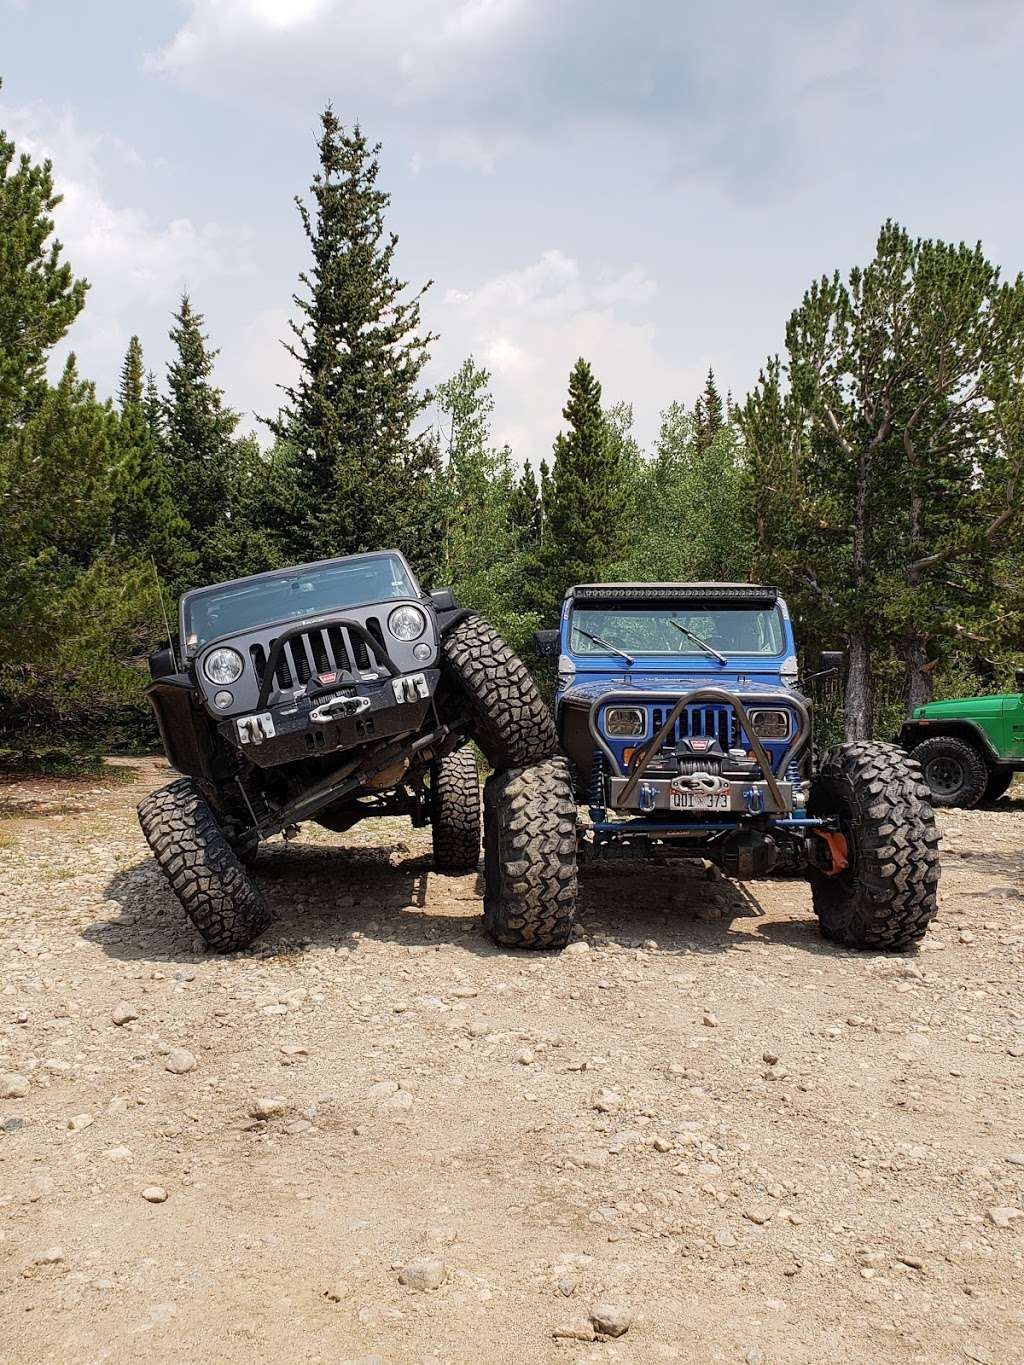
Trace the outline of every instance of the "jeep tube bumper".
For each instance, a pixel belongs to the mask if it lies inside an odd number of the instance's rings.
[[[374,682],[364,681],[332,691],[322,690],[308,696],[293,696],[276,706],[221,722],[218,728],[228,743],[240,751],[258,767],[274,767],[300,759],[333,753],[423,728],[441,677],[439,669],[427,669],[413,674],[400,674]]]
[[[604,782],[606,804],[616,815],[653,817],[684,828],[690,820],[724,820],[728,825],[749,816],[789,823],[798,805],[798,789],[789,776],[792,766],[805,750],[812,730],[807,705],[795,694],[764,693],[744,699],[724,688],[700,687],[679,697],[669,709],[657,733],[628,771],[624,773],[598,725],[599,711],[621,701],[623,705],[651,703],[665,705],[665,693],[627,692],[599,697],[590,707],[589,728],[594,743],[601,751],[608,769]],[[729,707],[760,771],[756,777],[731,778],[719,772],[694,772],[674,774],[647,771],[665,746],[673,741],[677,719],[692,705],[709,704]],[[753,729],[745,704],[785,707],[796,715],[796,729],[785,750],[775,763]],[[608,829],[603,810],[593,810],[594,823]]]

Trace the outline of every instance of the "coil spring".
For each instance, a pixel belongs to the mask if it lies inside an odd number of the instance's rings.
[[[592,807],[603,807],[605,802],[604,791],[605,759],[602,751],[595,747],[593,751],[590,787],[590,803]]]

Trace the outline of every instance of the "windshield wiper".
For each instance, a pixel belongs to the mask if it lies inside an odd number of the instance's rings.
[[[635,658],[623,650],[615,646],[603,638],[576,625],[575,629],[577,633],[605,648],[626,660],[628,664],[633,665],[635,662]]]
[[[713,657],[723,666],[727,664],[728,659],[716,650],[700,637],[677,621],[670,618],[669,623],[702,649]]]

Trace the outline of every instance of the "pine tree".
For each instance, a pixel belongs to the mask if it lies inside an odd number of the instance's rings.
[[[119,389],[119,403],[123,413],[130,407],[142,408],[145,401],[143,353],[138,335],[132,335],[122,365]]]
[[[427,433],[415,434],[412,427],[430,400],[418,387],[433,335],[420,333],[420,301],[427,286],[408,296],[406,284],[393,273],[397,237],[384,227],[391,196],[377,187],[379,145],[370,146],[358,125],[346,132],[328,105],[321,118],[318,170],[311,185],[312,206],[296,201],[313,256],[311,268],[299,277],[304,291],[294,299],[301,317],[292,325],[295,341],[288,348],[301,365],[297,384],[285,389],[287,408],[271,427],[277,437],[288,440],[296,452],[296,485],[303,497],[292,522],[296,555],[303,557],[358,552],[396,543],[428,577],[433,546],[423,510],[430,505],[429,481],[436,472],[436,454]]]
[[[724,423],[723,403],[715,382],[713,370],[709,368],[704,388],[695,405],[694,420],[695,443],[698,457],[707,453]]]
[[[233,435],[240,418],[224,405],[222,391],[211,381],[217,351],[209,347],[202,314],[193,309],[187,292],[182,298],[170,335],[176,353],[168,368],[168,394],[163,403],[165,439],[172,494],[179,513],[188,526],[191,543],[198,557],[198,573],[208,581],[222,571],[225,560],[225,533],[230,534],[234,450]]]
[[[599,580],[620,557],[625,545],[624,509],[621,482],[621,445],[611,438],[601,403],[601,387],[587,362],[580,357],[570,374],[568,403],[562,412],[569,430],[556,437],[549,495],[544,508],[543,572],[538,605],[550,613],[556,609],[567,586],[574,583]]]
[[[88,285],[84,279],[76,279],[69,264],[61,261],[62,244],[51,236],[54,226],[52,214],[62,197],[54,191],[51,162],[36,164],[24,153],[15,161],[15,144],[0,129],[0,439],[28,417],[46,392],[45,369],[50,350],[63,338],[84,305]]]
[[[155,448],[162,449],[165,443],[165,431],[163,411],[163,407],[154,373],[150,370],[147,374],[143,400],[143,407],[152,440]]]
[[[508,506],[508,522],[515,542],[521,550],[535,550],[539,545],[541,536],[542,514],[540,487],[532,467],[527,461],[510,495]]]

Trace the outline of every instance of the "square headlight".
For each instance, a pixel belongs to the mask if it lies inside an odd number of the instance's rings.
[[[605,712],[604,723],[606,734],[611,738],[642,738],[646,733],[647,726],[646,713],[643,709],[627,707],[612,707]]]
[[[755,709],[750,712],[750,721],[755,734],[761,739],[776,740],[783,740],[789,737],[790,729],[789,713],[785,710],[765,709]]]

